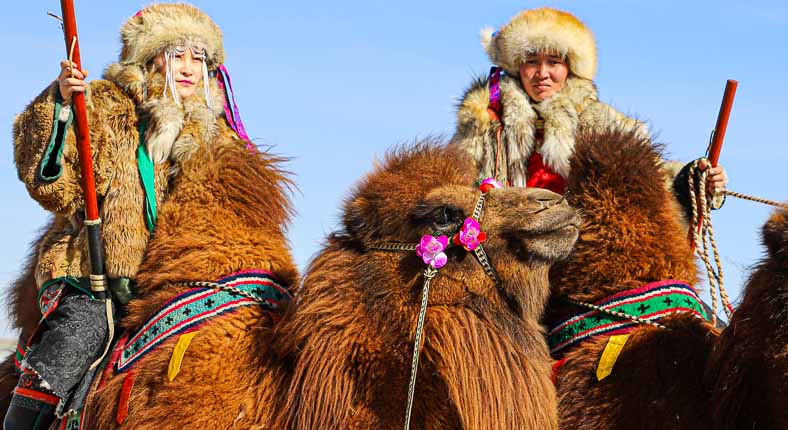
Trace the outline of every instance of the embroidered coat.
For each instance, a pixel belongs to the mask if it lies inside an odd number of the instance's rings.
[[[137,65],[116,63],[107,68],[102,79],[89,82],[86,97],[96,188],[102,225],[107,276],[111,278],[133,277],[138,270],[150,235],[144,216],[146,198],[137,163],[137,150],[142,143],[170,154],[166,161],[155,165],[154,184],[157,207],[167,198],[169,178],[178,171],[178,164],[198,148],[198,142],[209,141],[219,127],[229,127],[223,117],[223,92],[218,89],[215,79],[211,79],[212,111],[208,110],[203,91],[198,91],[179,105],[170,98],[163,96],[164,77]],[[53,82],[16,117],[13,128],[14,154],[19,176],[32,197],[53,214],[53,218],[37,247],[36,281],[39,287],[48,280],[65,276],[81,277],[89,275],[89,261],[83,221],[83,201],[79,163],[71,113],[65,124],[59,120],[63,108],[57,82]],[[146,125],[144,139],[140,141],[140,122]]]

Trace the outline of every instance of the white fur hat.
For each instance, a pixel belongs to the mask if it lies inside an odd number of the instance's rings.
[[[515,76],[519,76],[519,68],[527,54],[547,51],[556,52],[566,58],[571,72],[578,77],[593,80],[595,76],[597,61],[596,46],[593,34],[584,24],[571,14],[551,8],[546,7],[522,11],[496,32],[489,28],[483,29],[481,33],[481,43],[493,63],[503,68],[506,72]]]
[[[151,5],[140,11],[134,16],[125,22],[120,31],[122,46],[120,61],[124,63],[133,63],[144,65],[165,49],[180,45],[189,46],[197,45],[206,49],[207,53],[207,64],[209,69],[213,70],[224,62],[225,53],[223,49],[221,29],[207,15],[194,6],[181,3],[162,3]]]

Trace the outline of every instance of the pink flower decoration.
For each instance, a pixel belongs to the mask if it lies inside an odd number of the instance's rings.
[[[502,188],[503,186],[502,184],[495,179],[491,177],[483,180],[480,184],[479,188],[483,193],[487,193],[490,190],[496,188]]]
[[[444,236],[435,237],[431,235],[423,235],[419,244],[416,248],[416,254],[421,257],[424,263],[436,269],[443,267],[447,262],[447,257],[444,251],[448,245],[448,238]]]
[[[474,251],[480,244],[486,240],[486,234],[481,231],[480,225],[476,219],[469,217],[464,222],[458,234],[453,239],[454,243],[461,245],[468,251]]]

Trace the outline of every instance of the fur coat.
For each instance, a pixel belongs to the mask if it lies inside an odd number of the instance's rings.
[[[581,125],[594,128],[621,127],[637,127],[644,136],[650,135],[647,127],[633,118],[628,117],[598,99],[596,87],[592,81],[576,77],[568,78],[563,88],[549,99],[536,103],[532,102],[518,79],[508,75],[502,75],[500,82],[501,99],[503,107],[501,118],[503,123],[502,140],[504,151],[503,178],[515,186],[524,186],[527,179],[527,167],[530,156],[537,150],[542,156],[545,164],[553,171],[566,178],[569,172],[569,162],[574,150],[576,132]],[[457,115],[457,129],[451,143],[466,150],[476,161],[482,179],[494,175],[497,120],[493,120],[487,111],[490,94],[487,79],[479,79],[467,90],[460,103]],[[540,147],[535,138],[537,122],[540,117],[544,122],[544,136]]]
[[[103,79],[89,82],[86,96],[95,181],[102,227],[107,276],[111,278],[133,277],[138,270],[150,235],[144,218],[145,196],[137,163],[137,150],[141,142],[139,128],[141,120],[146,124],[144,142],[149,154],[162,154],[155,168],[154,179],[157,207],[167,198],[169,179],[178,171],[178,164],[198,148],[197,142],[210,141],[218,127],[229,127],[223,117],[223,94],[211,78],[212,111],[208,110],[203,91],[199,90],[180,104],[163,95],[164,78],[159,74],[136,65],[117,63],[107,67]],[[13,128],[14,154],[19,177],[32,197],[53,214],[53,219],[37,246],[36,280],[39,287],[48,280],[64,276],[83,277],[89,274],[89,261],[83,221],[84,204],[75,136],[70,117],[65,124],[59,121],[62,107],[58,84],[54,81],[16,117]]]

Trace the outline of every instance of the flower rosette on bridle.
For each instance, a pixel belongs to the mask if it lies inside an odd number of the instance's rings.
[[[480,182],[479,188],[481,192],[486,194],[488,192],[492,189],[497,188],[503,188],[502,184],[494,178],[490,177],[485,179]]]
[[[448,240],[447,236],[440,236],[436,237],[431,235],[424,235],[416,247],[416,254],[421,257],[424,263],[433,268],[438,269],[444,266],[447,262],[447,256],[444,252],[448,245]]]
[[[466,251],[473,251],[480,246],[480,244],[486,240],[486,234],[482,231],[479,223],[476,219],[469,217],[464,222],[459,232],[454,236],[453,241],[454,244],[462,246]]]

